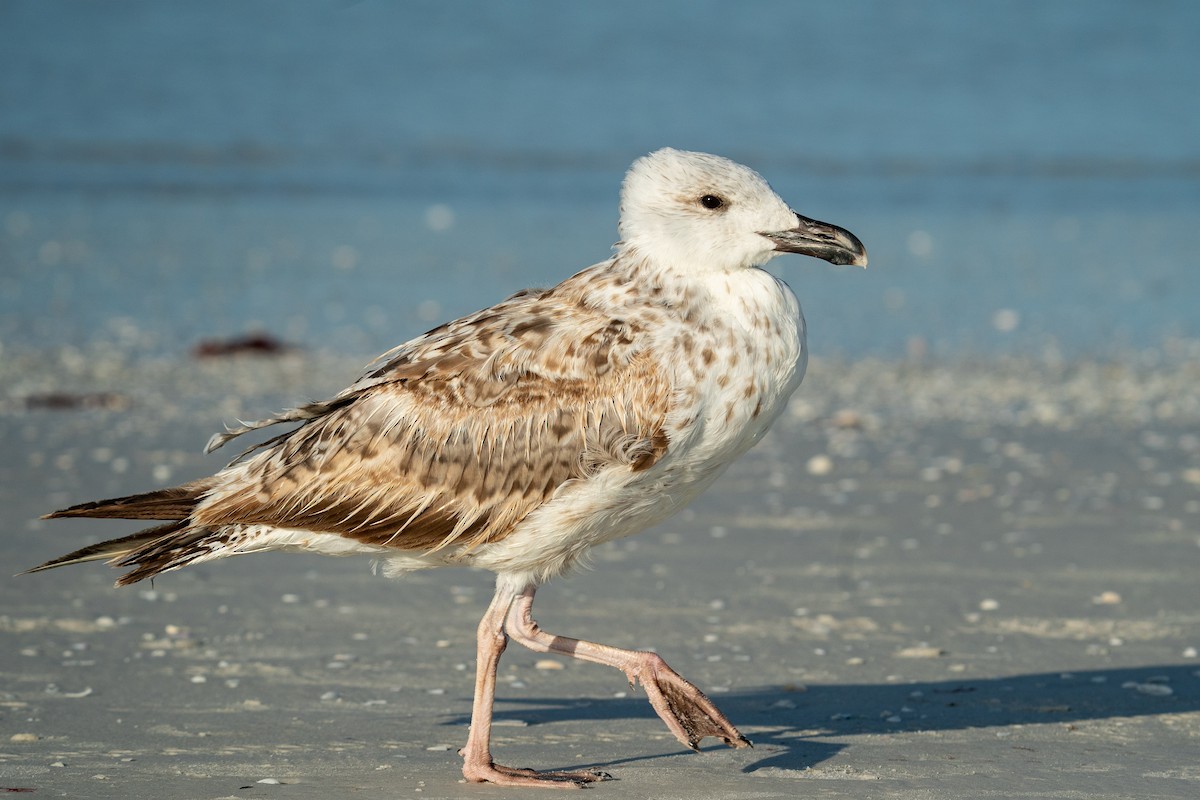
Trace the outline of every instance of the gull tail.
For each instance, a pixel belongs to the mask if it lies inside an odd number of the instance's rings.
[[[27,574],[79,563],[102,560],[115,567],[136,567],[116,580],[116,586],[125,586],[187,565],[197,560],[209,560],[229,538],[206,528],[189,527],[188,520],[179,520],[150,528],[127,536],[90,545],[20,573]]]
[[[84,503],[44,515],[42,519],[76,517],[165,520],[184,520],[188,518],[208,487],[206,482],[200,481],[145,493]]]
[[[69,565],[101,560],[107,560],[112,564],[119,566],[128,556],[159,540],[170,538],[187,526],[185,521],[176,521],[147,529],[128,536],[93,544],[24,571],[20,575],[33,573]],[[125,580],[127,575],[118,580],[118,585],[134,582]]]
[[[197,481],[179,486],[130,496],[83,503],[45,515],[43,519],[74,517],[109,518],[169,521],[127,536],[90,545],[20,573],[27,574],[69,565],[104,560],[116,567],[137,566],[134,570],[120,577],[117,586],[127,585],[182,566],[212,551],[202,543],[212,535],[209,529],[191,527],[190,516],[210,486],[206,481]]]

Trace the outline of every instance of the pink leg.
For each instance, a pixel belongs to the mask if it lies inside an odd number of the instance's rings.
[[[514,592],[498,583],[496,593],[477,630],[477,670],[470,731],[467,744],[460,752],[464,759],[463,775],[470,782],[488,782],[504,786],[516,786],[562,788],[578,788],[586,783],[605,779],[606,775],[596,772],[569,773],[565,772],[538,773],[532,770],[507,767],[493,763],[490,751],[490,734],[498,664],[507,642],[504,627],[505,617],[514,598]]]
[[[681,743],[695,751],[703,737],[714,736],[735,749],[752,745],[700,690],[669,667],[661,657],[652,652],[625,650],[606,645],[550,634],[541,630],[532,617],[532,603],[537,587],[528,586],[519,594],[509,610],[506,629],[511,638],[535,652],[552,652],[618,668],[625,673],[631,686],[640,681],[654,710]]]

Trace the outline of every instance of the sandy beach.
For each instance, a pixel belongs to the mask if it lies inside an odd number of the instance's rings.
[[[1131,354],[1107,363],[1009,359],[956,363],[818,360],[776,430],[687,511],[655,529],[599,549],[591,569],[549,586],[538,597],[545,629],[628,646],[652,646],[714,698],[756,746],[736,752],[708,742],[699,756],[679,748],[641,696],[612,671],[510,648],[501,664],[496,753],[510,763],[541,768],[598,767],[616,778],[587,792],[614,798],[914,797],[1188,798],[1200,791],[1195,755],[1200,723],[1200,597],[1195,578],[1200,551],[1200,413],[1194,345],[1180,343],[1164,355]],[[368,561],[271,554],[202,565],[124,590],[113,589],[111,569],[93,565],[0,581],[0,788],[58,797],[477,797],[506,791],[461,783],[457,750],[466,740],[476,622],[490,595],[490,575],[466,570],[429,571],[394,582],[372,574]],[[335,390],[358,372],[360,359],[301,352],[276,359],[146,360],[101,350],[5,353],[0,492],[6,529],[2,560],[8,574],[129,526],[35,520],[50,508],[196,477],[224,462],[199,450],[221,424]],[[46,409],[37,398],[91,397],[100,408]]]

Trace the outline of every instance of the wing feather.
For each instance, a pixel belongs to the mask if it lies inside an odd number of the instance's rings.
[[[210,528],[233,524],[259,524],[340,534],[365,543],[425,552],[453,547],[467,551],[505,536],[527,515],[565,485],[611,466],[645,470],[663,456],[669,446],[664,429],[671,397],[669,382],[648,343],[650,334],[635,323],[595,311],[568,281],[548,292],[525,292],[482,312],[436,329],[387,355],[388,361],[329,402],[312,404],[229,432],[218,444],[248,429],[297,420],[302,426],[264,444],[257,454],[228,468],[192,515],[191,524]]]

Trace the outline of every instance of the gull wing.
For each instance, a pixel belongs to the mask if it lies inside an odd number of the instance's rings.
[[[302,427],[267,442],[259,452],[227,468],[192,514],[190,526],[258,525],[339,534],[367,544],[428,552],[453,545],[468,550],[505,537],[525,516],[571,482],[612,466],[645,470],[665,454],[668,444],[664,428],[672,392],[638,325],[595,310],[565,288],[569,282],[546,292],[528,292],[432,331],[395,350],[382,365],[330,401],[304,407],[243,429],[299,419]]]

